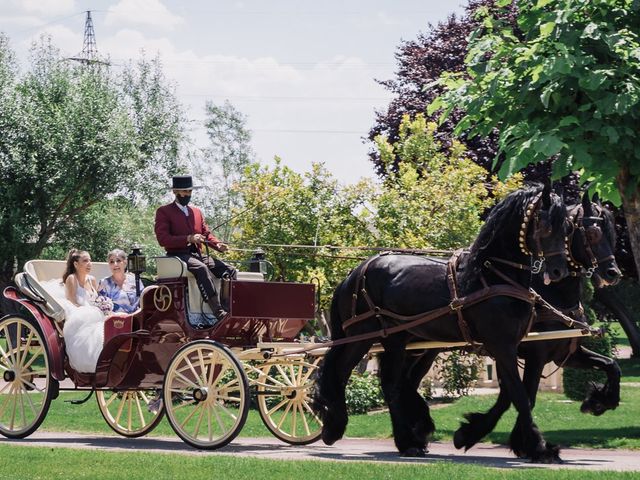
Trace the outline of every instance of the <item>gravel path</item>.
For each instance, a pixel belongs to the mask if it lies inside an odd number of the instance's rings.
[[[427,457],[418,459],[399,457],[391,440],[353,439],[344,439],[329,447],[320,442],[309,446],[289,446],[273,438],[238,438],[229,445],[216,451],[201,451],[193,449],[176,437],[150,437],[135,439],[107,436],[99,436],[75,433],[37,432],[23,440],[10,440],[0,437],[0,444],[57,448],[90,449],[94,450],[163,453],[191,455],[237,455],[257,457],[263,459],[383,462],[404,463],[430,463],[446,461],[461,463],[473,463],[503,469],[539,468],[632,471],[640,471],[640,452],[628,450],[582,449],[567,448],[562,450],[563,463],[552,465],[533,464],[516,459],[507,448],[490,444],[480,444],[466,453],[457,450],[449,443],[432,443]]]

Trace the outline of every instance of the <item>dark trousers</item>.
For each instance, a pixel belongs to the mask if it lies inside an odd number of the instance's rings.
[[[181,259],[187,264],[187,268],[194,276],[205,301],[209,304],[215,314],[221,308],[218,293],[215,288],[213,277],[221,278],[226,277],[231,279],[235,279],[237,274],[236,269],[232,266],[225,263],[220,260],[207,256],[198,257],[191,254],[179,254],[175,256]]]

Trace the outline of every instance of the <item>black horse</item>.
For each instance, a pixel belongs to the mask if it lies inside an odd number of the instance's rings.
[[[527,393],[518,374],[517,346],[529,328],[533,313],[533,301],[512,293],[525,291],[530,285],[532,272],[541,272],[544,264],[544,281],[559,281],[568,275],[565,251],[565,238],[568,226],[566,207],[558,196],[550,192],[549,185],[537,185],[513,192],[493,209],[469,252],[461,256],[453,270],[440,260],[423,257],[391,254],[370,258],[354,269],[334,292],[331,312],[332,340],[336,343],[327,352],[316,386],[314,406],[323,423],[322,439],[327,444],[332,444],[343,436],[348,420],[344,396],[346,384],[355,365],[378,339],[384,347],[385,357],[380,373],[386,400],[392,417],[396,447],[405,455],[425,455],[428,435],[434,431],[427,404],[416,391],[416,386],[403,382],[407,343],[417,338],[450,342],[465,340],[481,343],[489,354],[495,358],[502,389],[518,411],[524,452],[534,460],[549,461],[555,458],[555,451],[549,448],[533,422]],[[476,292],[495,291],[508,284],[503,295],[485,296],[479,301],[467,302]],[[424,322],[425,311],[443,313]]]
[[[568,240],[570,244],[570,276],[550,286],[534,278],[532,287],[547,301],[565,314],[577,320],[586,321],[580,301],[582,277],[591,278],[597,288],[613,285],[619,281],[621,273],[614,259],[615,235],[613,216],[598,203],[592,204],[586,193],[581,203],[570,209],[569,214],[573,228]],[[535,405],[537,391],[544,366],[551,361],[561,366],[585,369],[597,369],[607,373],[607,382],[603,385],[593,385],[581,407],[581,412],[600,415],[609,409],[615,409],[619,403],[620,368],[614,360],[585,348],[574,339],[527,342],[520,343],[518,354],[525,362],[523,380],[533,410]],[[494,428],[497,422],[510,405],[508,397],[501,390],[496,403],[486,414],[475,413],[466,415],[468,423],[463,423],[454,436],[455,447],[468,449]],[[542,307],[537,307],[538,314],[532,330],[538,332],[558,330],[565,328],[554,313]],[[519,418],[511,434],[510,445],[515,454],[522,458],[527,456],[524,445],[520,443],[522,429],[527,427],[520,424]],[[426,372],[415,369],[410,375],[422,378]],[[423,360],[423,369],[430,367],[425,363],[434,355],[429,352]]]

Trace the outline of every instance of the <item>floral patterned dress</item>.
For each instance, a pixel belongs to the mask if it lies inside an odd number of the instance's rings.
[[[131,313],[138,308],[140,300],[136,293],[135,278],[132,274],[126,274],[125,281],[121,289],[110,276],[102,279],[98,287],[98,293],[103,296],[110,298],[113,302],[113,312]],[[140,282],[140,292],[143,288],[142,282]]]

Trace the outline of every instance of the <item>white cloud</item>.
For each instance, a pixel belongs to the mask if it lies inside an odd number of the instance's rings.
[[[109,26],[126,24],[133,25],[146,25],[168,30],[172,30],[176,27],[185,23],[184,18],[171,12],[160,0],[120,0],[116,5],[109,7],[105,22]]]
[[[36,15],[41,15],[46,17],[63,15],[73,13],[77,11],[77,8],[75,0],[11,0],[12,9]]]

